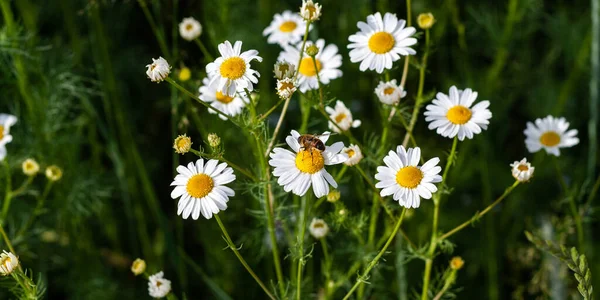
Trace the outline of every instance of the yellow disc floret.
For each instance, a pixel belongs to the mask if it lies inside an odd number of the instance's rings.
[[[424,176],[422,171],[416,167],[412,166],[408,166],[403,168],[402,168],[397,172],[396,177],[396,181],[400,186],[411,189],[416,188],[421,182]]]
[[[213,179],[209,176],[205,174],[198,174],[191,177],[188,181],[186,188],[187,192],[194,198],[202,198],[208,195],[212,190],[214,186]]]
[[[221,76],[229,79],[234,80],[241,78],[245,74],[246,70],[246,62],[240,57],[230,57],[223,62],[220,67],[220,72]]]
[[[2,140],[4,136],[4,126],[0,125],[0,140]]]
[[[458,125],[462,125],[468,122],[471,118],[472,114],[471,110],[461,105],[457,105],[449,109],[446,116],[449,121],[454,124]]]
[[[387,32],[382,31],[376,33],[371,36],[368,42],[368,46],[371,51],[377,54],[384,54],[390,51],[394,47],[395,43],[395,39],[391,34]]]
[[[347,115],[343,113],[341,113],[337,115],[334,119],[336,123],[339,123],[347,117]]]
[[[222,103],[227,104],[233,101],[234,97],[230,97],[226,95],[219,91],[217,91],[215,96],[217,101],[218,101]]]
[[[296,22],[290,21],[285,21],[287,22],[282,23],[279,28],[281,32],[290,32],[294,31],[297,27],[297,26]]]
[[[317,59],[316,58],[314,63],[313,60],[311,57],[306,57],[304,58],[303,58],[300,64],[299,71],[302,75],[310,77],[311,76],[315,76],[317,73],[317,71],[320,71],[322,67],[321,61]],[[317,70],[315,70],[315,62],[316,64]]]
[[[559,144],[561,139],[559,135],[555,132],[552,131],[548,131],[541,135],[540,139],[540,143],[545,146],[551,147]]]
[[[521,171],[528,171],[529,169],[529,167],[527,165],[523,164],[519,164],[517,167],[518,170]]]
[[[323,169],[324,165],[324,159],[320,151],[315,149],[308,150],[310,151],[305,150],[301,150],[297,155],[295,161],[297,168],[302,172],[306,173],[313,174]]]
[[[396,88],[390,87],[388,87],[384,89],[383,93],[386,95],[390,95],[394,93],[395,89]]]

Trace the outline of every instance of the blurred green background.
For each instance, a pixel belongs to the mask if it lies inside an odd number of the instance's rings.
[[[256,167],[249,144],[234,128],[165,83],[155,84],[146,79],[144,66],[161,55],[173,66],[173,79],[182,65],[192,69],[192,79],[182,84],[196,93],[208,62],[195,44],[179,38],[177,25],[183,17],[193,16],[203,24],[202,41],[216,57],[216,45],[225,40],[243,40],[245,49],[257,49],[265,61],[254,65],[261,73],[259,111],[263,112],[277,102],[271,70],[281,48],[267,44],[262,32],[276,12],[297,11],[301,1],[256,0],[158,1],[1,0],[3,11],[0,39],[0,112],[15,114],[20,118],[12,130],[14,140],[8,147],[14,182],[21,182],[20,162],[32,156],[44,165],[56,164],[63,168],[64,177],[52,190],[45,212],[25,235],[12,240],[24,267],[42,275],[49,299],[147,299],[147,281],[133,276],[128,268],[135,257],[145,257],[150,272],[164,271],[178,297],[185,293],[189,299],[228,299],[264,298],[259,289],[226,247],[215,221],[182,219],[176,215],[175,202],[169,196],[174,166],[197,159],[191,154],[176,156],[171,147],[174,135],[188,133],[196,147],[203,146],[207,133],[216,132],[224,140],[225,155],[247,168]],[[490,203],[513,182],[508,164],[525,156],[534,162],[535,179],[519,188],[479,223],[453,236],[454,254],[441,252],[433,270],[442,270],[453,255],[461,255],[467,262],[458,277],[457,299],[565,299],[577,296],[576,283],[563,264],[534,248],[523,235],[525,229],[568,246],[578,246],[566,197],[576,197],[584,220],[585,238],[584,252],[590,261],[596,287],[600,286],[596,205],[589,197],[598,172],[597,136],[588,132],[598,126],[598,100],[590,97],[590,50],[593,39],[589,1],[550,1],[530,0],[484,1],[412,1],[413,26],[418,13],[432,12],[437,20],[431,31],[432,50],[426,75],[425,92],[429,101],[437,91],[446,93],[451,85],[478,90],[480,100],[490,100],[493,116],[488,131],[459,144],[457,161],[447,182],[455,190],[443,199],[439,227],[444,232],[467,220]],[[380,79],[374,72],[363,73],[348,59],[347,37],[357,31],[356,23],[375,11],[392,12],[406,19],[406,1],[322,0],[323,14],[308,39],[322,38],[338,46],[343,57],[343,77],[332,81],[327,95],[343,100],[364,125],[352,132],[365,144],[375,144],[381,133],[381,112],[373,91]],[[220,214],[246,258],[264,280],[275,279],[267,237],[259,204],[251,195],[252,186],[239,180],[228,210]],[[544,153],[529,154],[524,146],[525,123],[550,114],[565,117],[579,133],[580,144],[562,152],[559,162],[571,191],[562,194],[551,158]],[[370,281],[369,299],[412,299],[421,288],[423,261],[415,259],[396,269],[395,265],[412,256],[400,239]],[[452,142],[428,130],[421,112],[414,134],[425,158],[439,156],[444,161]],[[432,203],[425,200],[402,226],[416,244],[425,245],[430,238]],[[360,201],[371,198],[371,192],[353,169],[341,182],[342,202],[356,216],[362,208]],[[26,195],[15,200],[5,227],[13,238],[35,205]],[[357,245],[342,233],[329,239],[330,248],[351,261],[335,261],[343,271],[359,252],[346,254]],[[418,71],[413,59],[406,86],[408,95],[401,109],[403,117],[409,118],[418,84]],[[323,283],[319,273],[320,251],[316,250],[307,266],[307,291],[316,291]],[[293,99],[280,137],[299,126],[301,113],[297,99]],[[161,49],[144,13],[145,4],[167,42],[167,49]],[[309,123],[309,132],[323,132],[328,125],[315,111]],[[392,128],[389,149],[402,142],[405,131],[399,122]],[[368,156],[364,168],[372,177],[380,159]],[[391,76],[400,80],[402,62],[397,62]],[[43,190],[43,177],[34,181],[33,192]],[[322,215],[333,211],[333,205],[327,203]],[[279,110],[268,119],[273,128]],[[282,213],[280,223],[294,223]],[[3,288],[0,298],[8,299],[11,295]],[[416,48],[419,58],[424,35]],[[281,244],[281,253],[288,254],[287,245]],[[283,260],[284,269],[292,261]],[[339,134],[335,139],[349,141]]]

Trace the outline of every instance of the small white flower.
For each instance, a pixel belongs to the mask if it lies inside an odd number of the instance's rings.
[[[282,99],[286,99],[292,96],[292,95],[296,90],[297,89],[292,78],[283,78],[285,79],[278,80],[277,83],[277,92],[278,96]]]
[[[397,81],[395,79],[390,81],[386,82],[381,81],[375,89],[375,93],[380,101],[381,102],[388,105],[395,105],[399,103],[401,98],[403,98],[406,96],[407,92],[403,90],[403,87],[397,85]]]
[[[63,175],[63,172],[61,168],[55,165],[50,165],[52,166],[48,166],[45,171],[45,174],[48,180],[55,182],[61,179]]]
[[[358,128],[361,124],[361,120],[353,120],[352,114],[350,110],[345,106],[343,102],[338,100],[336,103],[335,108],[325,107],[326,113],[330,114],[330,118],[339,126],[335,126],[333,122],[329,121],[329,128],[335,132],[340,134],[340,128],[342,131],[346,131],[351,128]]]
[[[172,199],[180,198],[178,204],[177,214],[186,219],[191,215],[194,220],[197,220],[201,214],[207,219],[212,218],[213,214],[216,214],[227,209],[227,201],[236,194],[233,190],[225,185],[234,181],[236,177],[233,173],[233,169],[227,166],[227,163],[220,163],[216,160],[212,159],[205,163],[203,159],[198,159],[195,164],[191,162],[186,166],[181,165],[176,168],[178,174],[170,185],[175,187],[171,194]]]
[[[342,76],[342,71],[338,69],[342,66],[342,56],[338,52],[338,47],[332,44],[325,46],[325,41],[322,39],[318,39],[315,44],[320,49],[319,53],[315,56],[316,68],[312,58],[308,56],[303,57],[298,68],[298,86],[301,92],[304,93],[309,90],[313,90],[318,89],[317,69],[321,83],[328,84],[332,80]],[[296,64],[298,62],[302,45],[300,43],[295,46],[284,46],[284,51],[279,54],[278,60]]]
[[[313,218],[313,219],[310,224],[309,229],[311,235],[316,239],[321,239],[325,237],[328,233],[329,232],[329,228],[327,224],[324,220],[316,218]]]
[[[132,263],[131,268],[131,270],[134,275],[139,275],[145,272],[146,268],[146,262],[142,259],[138,258]]]
[[[343,153],[347,154],[349,158],[345,162],[345,164],[349,166],[353,166],[357,164],[362,160],[363,156],[361,149],[356,145],[352,144],[349,147],[343,148],[342,153]]]
[[[520,182],[526,182],[530,180],[530,179],[533,175],[535,168],[531,166],[531,164],[526,160],[528,159],[524,158],[520,161],[516,161],[510,165],[512,168],[512,176],[517,180]]]
[[[440,160],[436,157],[429,160],[421,166],[418,166],[421,156],[421,152],[419,147],[413,148],[409,148],[407,152],[402,145],[397,147],[396,152],[390,151],[383,160],[386,166],[379,166],[375,178],[380,181],[375,186],[382,189],[380,193],[382,197],[393,195],[393,199],[399,202],[400,205],[407,208],[418,208],[420,205],[420,198],[430,199],[437,190],[437,188],[433,183],[441,182],[442,178],[439,174],[441,167],[437,166]]]
[[[179,31],[182,38],[188,41],[192,41],[200,36],[202,32],[202,28],[201,24],[197,20],[192,17],[187,17],[189,18],[184,18],[180,24],[179,25]]]
[[[153,63],[146,66],[147,68],[146,74],[151,81],[156,82],[160,82],[164,80],[168,77],[170,73],[171,67],[165,59],[161,57],[157,59],[152,58]]]
[[[437,93],[436,97],[431,104],[426,106],[425,119],[429,124],[428,128],[432,130],[436,128],[436,132],[444,137],[453,138],[458,135],[458,140],[463,141],[465,137],[472,139],[474,135],[481,133],[482,129],[486,129],[492,114],[488,109],[490,102],[486,100],[482,101],[471,107],[479,94],[468,88],[463,91],[458,90],[454,85],[449,89],[449,96],[442,93]]]
[[[417,40],[411,37],[417,30],[413,27],[405,27],[406,21],[402,19],[398,19],[395,14],[390,13],[386,13],[383,18],[379,12],[374,14],[367,16],[367,24],[361,21],[356,24],[360,31],[349,37],[350,43],[347,48],[352,49],[349,54],[352,63],[361,62],[359,69],[362,71],[371,70],[376,70],[377,73],[383,73],[384,69],[391,69],[394,62],[400,59],[400,56],[415,55],[416,51],[409,47],[415,45]]]
[[[337,189],[337,184],[334,179],[325,168],[326,165],[333,165],[345,162],[348,158],[346,154],[341,154],[340,152],[344,146],[342,142],[336,142],[330,146],[326,146],[324,151],[314,148],[306,149],[299,143],[298,139],[300,135],[297,131],[292,130],[290,135],[286,137],[286,142],[294,152],[278,147],[274,148],[270,156],[269,164],[274,168],[273,175],[278,178],[278,184],[282,186],[286,192],[292,191],[295,195],[303,196],[312,185],[314,194],[318,198],[325,196],[329,193],[329,184]],[[316,137],[325,145],[329,137],[329,132],[325,132],[324,134]]]
[[[305,32],[306,26],[306,22],[302,17],[297,14],[295,14],[288,10],[287,10],[280,14],[275,14],[272,22],[263,32],[263,36],[268,36],[267,42],[271,44],[278,44],[282,47],[289,44],[293,44],[299,42],[302,38]],[[309,31],[313,28],[310,25]]]
[[[280,79],[291,78],[295,75],[296,69],[295,65],[291,63],[284,61],[278,61],[274,66],[274,70],[275,78]]]
[[[25,175],[29,176],[33,176],[37,174],[39,172],[40,168],[39,164],[33,159],[29,158],[22,162],[22,170]]]
[[[304,20],[310,21],[312,22],[320,19],[321,14],[321,12],[322,6],[317,3],[315,3],[311,0],[303,0],[303,4],[300,8],[300,14]]]
[[[559,148],[564,148],[571,147],[578,144],[579,140],[577,137],[578,132],[576,129],[568,130],[570,124],[563,118],[556,118],[550,115],[545,118],[535,120],[535,126],[532,122],[527,122],[527,127],[524,131],[526,138],[525,143],[527,148],[530,153],[536,152],[543,148],[548,153],[556,156],[560,156],[560,152]]]
[[[166,296],[171,290],[171,281],[163,278],[164,275],[162,271],[150,276],[149,275],[148,287],[149,295],[154,298],[162,298]]]
[[[8,276],[9,275],[18,267],[19,263],[19,261],[17,257],[13,253],[5,251],[3,251],[3,252],[0,256],[0,275],[4,276]]]
[[[7,152],[5,146],[12,141],[13,137],[10,134],[10,127],[14,125],[17,121],[17,118],[13,115],[0,113],[0,162],[6,157]]]
[[[249,50],[241,53],[242,41],[236,41],[233,47],[228,40],[218,45],[218,49],[221,55],[214,62],[210,63],[206,66],[206,70],[207,74],[210,79],[210,85],[217,84],[217,90],[230,97],[235,96],[236,92],[244,89],[253,90],[253,84],[258,83],[259,73],[250,67],[250,62],[254,60],[261,62],[262,58],[258,54],[258,50]]]
[[[227,95],[218,90],[217,84],[216,80],[211,83],[211,78],[203,78],[203,85],[199,89],[200,94],[199,99],[210,104],[211,106],[232,117],[236,116],[242,113],[243,109],[249,102],[244,90],[242,89],[232,96]],[[218,114],[214,109],[208,109],[209,113],[214,114]],[[218,115],[223,121],[228,119],[224,116],[220,114]]]

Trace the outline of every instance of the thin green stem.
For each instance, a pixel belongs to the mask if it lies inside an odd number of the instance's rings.
[[[374,266],[375,267],[380,259],[386,251],[396,235],[401,225],[407,209],[403,208],[401,215],[396,224],[393,231],[390,235],[386,243],[374,259],[370,262],[365,270],[362,275],[359,275],[355,284],[345,296],[343,299],[346,300],[350,298],[350,297],[357,288],[368,279],[368,275]]]
[[[427,61],[429,53],[430,43],[430,39],[429,28],[425,32],[425,51],[422,58],[419,73],[419,83],[418,88],[417,95],[410,122],[402,144],[405,147],[407,147],[410,135],[411,136],[418,118],[419,113],[422,102],[424,101],[423,96],[423,92],[425,79],[425,75],[427,67]]]
[[[314,56],[310,57],[312,58],[313,65],[316,71],[317,69],[317,72],[316,73],[318,86],[319,94],[319,103],[321,107],[324,107],[323,90],[321,83],[319,72],[319,69],[317,65],[317,62]]]
[[[553,160],[555,167],[558,179],[562,188],[562,189],[569,201],[569,207],[576,226],[576,230],[578,243],[578,247],[583,250],[584,236],[583,227],[581,219],[581,216],[578,211],[577,205],[575,202],[576,200],[574,195],[569,195],[568,192],[569,192],[568,187],[563,177],[559,162],[557,157],[553,155]]]
[[[303,267],[306,262],[304,254],[304,242],[306,227],[306,218],[308,213],[308,209],[307,198],[310,197],[306,195],[301,198],[301,207],[300,211],[301,215],[299,219],[301,220],[300,225],[300,236],[298,240],[299,246],[299,254],[297,270],[297,287],[296,296],[297,300],[301,299],[302,275]]]
[[[41,214],[46,199],[53,185],[52,181],[48,180],[46,184],[43,192],[40,198],[38,199],[37,204],[33,212],[30,216],[27,222],[24,227],[20,230],[19,231],[16,236],[18,237],[24,234],[34,222],[36,217]]]
[[[405,56],[405,58],[402,75],[401,77],[400,86],[404,89],[409,69],[409,66],[410,56]],[[411,0],[407,0],[406,2],[407,16],[406,21],[407,19],[407,26],[411,26],[412,19],[411,16]],[[392,108],[392,109],[390,114],[388,118],[388,122],[392,122],[391,121],[396,113],[397,107],[397,105]]]
[[[3,226],[3,221],[1,221],[0,224],[0,235],[1,235],[10,251],[11,252],[16,255],[16,253],[13,247],[11,242],[6,233]]]
[[[11,180],[10,167],[6,159],[5,158],[2,162],[4,166],[5,170],[6,182],[6,188],[5,195],[3,203],[2,214],[0,219],[0,223],[4,221],[9,208],[12,197],[11,191],[12,187]]]
[[[13,197],[18,195],[22,194],[25,190],[31,183],[33,180],[35,176],[27,176],[29,177],[25,180],[23,182],[19,188],[11,192],[11,193]]]
[[[214,58],[210,53],[203,43],[199,38],[194,39],[194,40],[208,61],[214,61]]]
[[[280,99],[279,101],[266,112],[265,113],[260,115],[260,116],[257,120],[257,122],[261,122],[265,119],[282,103],[288,99]]]
[[[162,31],[158,29],[153,17],[147,6],[147,3],[143,0],[138,0],[138,1],[149,24],[152,29],[155,36],[158,42],[162,52],[168,57],[170,57],[170,55],[164,36]]]
[[[267,295],[271,299],[275,300],[276,299],[248,264],[239,252],[237,248],[232,241],[227,231],[218,214],[215,214],[214,216],[224,236],[229,248],[232,250],[238,259],[248,272],[255,280]]]
[[[225,158],[221,155],[215,155],[202,152],[194,149],[190,149],[190,151],[199,157],[213,159],[215,159],[226,163],[231,167],[237,171],[241,173],[250,179],[258,183],[259,179],[252,174],[247,170],[241,167]]]

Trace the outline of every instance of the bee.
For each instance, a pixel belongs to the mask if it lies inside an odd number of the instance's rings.
[[[297,140],[300,145],[302,150],[310,151],[312,155],[312,150],[315,149],[321,152],[325,151],[326,147],[322,140],[316,135],[308,134],[304,134],[300,136],[299,136]]]

